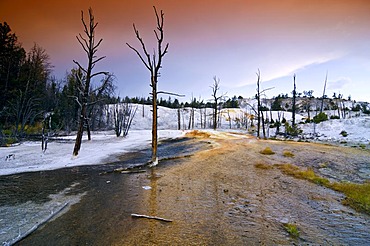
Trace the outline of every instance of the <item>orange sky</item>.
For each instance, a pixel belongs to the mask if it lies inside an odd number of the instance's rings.
[[[169,52],[164,61],[164,72],[168,72],[169,77],[163,77],[163,85],[173,89],[187,90],[182,84],[176,76],[179,70],[187,77],[186,81],[195,80],[194,84],[199,84],[195,76],[201,80],[208,79],[212,84],[212,77],[217,74],[224,81],[225,90],[254,83],[256,70],[260,68],[265,82],[289,75],[312,64],[328,62],[349,55],[355,55],[356,59],[366,59],[364,65],[367,70],[369,53],[365,58],[365,52],[369,51],[370,29],[370,1],[324,0],[310,1],[294,0],[224,0],[220,1],[210,0],[163,0],[155,1],[143,0],[121,1],[113,0],[97,1],[56,0],[52,1],[32,0],[0,0],[0,22],[6,21],[17,35],[27,51],[35,42],[47,50],[55,67],[55,74],[61,78],[65,72],[73,67],[72,59],[84,61],[84,55],[75,37],[82,29],[80,18],[80,10],[86,11],[91,5],[98,23],[97,36],[104,39],[99,51],[100,55],[106,55],[107,59],[101,65],[103,69],[113,70],[118,78],[119,88],[123,91],[134,90],[133,86],[124,85],[124,80],[130,79],[136,84],[138,93],[147,87],[147,83],[137,84],[147,76],[145,69],[135,55],[125,46],[126,42],[137,45],[132,29],[134,21],[148,45],[154,39],[153,32],[155,21],[152,8],[154,4],[165,12],[165,38],[170,44]],[[348,74],[334,73],[332,79],[337,80],[343,77],[349,77],[354,72],[348,70]],[[208,91],[208,85],[200,90]],[[141,75],[136,76],[131,71]],[[333,65],[327,66],[332,70]],[[185,82],[188,87],[190,82]]]

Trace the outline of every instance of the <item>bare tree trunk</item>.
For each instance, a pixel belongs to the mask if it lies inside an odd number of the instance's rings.
[[[221,115],[222,117],[221,112],[221,104],[218,108],[218,117],[217,121],[218,123],[218,127],[221,127],[221,122],[222,124],[221,119],[222,121]]]
[[[261,115],[261,119],[262,127],[263,135],[264,139],[266,139],[265,124],[265,122],[263,112],[261,112],[260,115]]]
[[[152,92],[153,102],[152,101],[153,108],[152,115],[153,119],[152,122],[152,162],[155,164],[157,164],[157,139],[158,135],[157,130],[157,118],[158,120],[157,111],[157,82],[155,77],[153,75],[152,77]]]
[[[213,129],[215,130],[217,129],[218,117],[217,119],[218,113],[218,106],[219,100],[225,95],[217,96],[217,93],[220,88],[219,86],[220,80],[215,75],[214,77],[214,83],[212,87],[211,85],[212,91],[212,95],[214,103],[213,108]]]
[[[164,19],[164,14],[162,10],[159,17],[157,10],[153,6],[156,17],[157,27],[154,31],[156,38],[158,46],[157,47],[157,51],[154,51],[154,55],[150,55],[147,50],[144,42],[136,28],[135,23],[133,26],[136,37],[140,43],[144,54],[144,56],[136,49],[126,42],[127,46],[135,52],[148,70],[149,70],[151,74],[151,78],[152,96],[153,101],[152,104],[153,109],[152,126],[152,164],[153,166],[158,164],[157,151],[157,121],[158,117],[157,112],[157,94],[158,96],[157,87],[158,79],[159,75],[159,71],[162,66],[162,59],[167,52],[169,43],[166,44],[164,49],[162,52],[162,46],[164,33],[163,29]]]
[[[213,118],[213,129],[216,130],[217,128],[217,105],[215,102],[216,107],[215,105],[214,107],[213,111],[214,109]]]
[[[207,109],[205,106],[204,115],[204,122],[203,126],[205,130],[206,126],[206,124],[207,120],[206,122],[207,118],[206,120],[207,116]]]
[[[80,85],[80,92],[82,93],[81,112],[79,122],[78,132],[77,135],[73,152],[74,157],[78,155],[81,145],[83,132],[84,128],[84,124],[87,118],[87,107],[90,88],[90,83],[92,78],[98,75],[102,74],[107,75],[107,72],[99,72],[92,75],[92,70],[96,63],[105,58],[105,57],[96,58],[95,52],[96,53],[98,48],[102,41],[101,38],[97,44],[95,42],[95,29],[98,23],[95,24],[94,17],[92,13],[92,9],[90,7],[89,12],[89,26],[86,25],[84,18],[83,11],[81,11],[81,20],[83,24],[84,28],[84,32],[88,38],[86,39],[80,34],[76,37],[78,41],[83,48],[87,55],[88,59],[88,64],[87,69],[83,68],[77,61],[73,61],[77,66],[78,64],[79,69],[85,73],[85,77],[83,78],[77,76],[78,81]]]
[[[257,74],[256,72],[257,78],[257,92],[256,96],[257,102],[257,123],[257,138],[261,138],[260,137],[261,119],[262,121],[264,138],[266,138],[266,136],[264,124],[264,118],[263,113],[261,113],[262,106],[261,103],[261,95],[266,91],[272,89],[272,88],[265,89],[261,91],[260,88],[261,78],[260,71],[259,68]],[[252,110],[256,111],[255,109]]]
[[[189,121],[188,128],[190,131],[191,127],[192,115],[191,109],[190,108],[189,117]]]
[[[181,119],[180,108],[177,109],[178,119],[178,130],[181,130]]]
[[[106,123],[108,127],[110,123],[110,114],[109,105],[106,105]]]
[[[142,116],[144,119],[145,116],[145,112],[144,114],[145,108],[144,103],[144,99],[143,97],[142,104]]]
[[[232,121],[231,118],[229,108],[227,111],[229,122],[229,128],[231,129],[232,128],[231,121]]]
[[[123,120],[123,114],[122,110],[119,109],[120,104],[115,104],[113,110],[113,112],[114,128],[116,136],[118,137],[120,136],[122,132]]]
[[[129,106],[127,110],[128,110],[128,117],[126,121],[123,135],[125,137],[127,136],[131,126],[132,122],[133,118],[134,119],[137,109],[137,107],[133,110],[132,111],[132,106]]]
[[[181,112],[182,114],[182,121],[183,129],[185,130],[186,129],[185,118],[184,111],[185,111],[183,107]]]
[[[245,118],[246,130],[248,130],[249,129],[248,124],[249,122],[248,121],[249,119],[247,115]]]
[[[308,102],[307,111],[308,115],[308,119],[311,119],[310,114],[310,101]]]
[[[326,73],[326,77],[324,85],[323,93],[321,105],[320,112],[321,114],[323,112],[324,100],[326,88],[327,80],[328,73]]]
[[[261,116],[260,109],[261,111],[260,94],[260,72],[258,69],[257,76],[257,96],[256,94],[257,98],[257,138],[260,138],[260,123],[261,119],[259,118],[261,118],[260,114]]]
[[[202,108],[199,108],[200,118],[200,127],[202,130],[203,126],[203,118],[202,120],[203,116]]]
[[[341,106],[340,101],[340,94],[338,94],[337,104],[338,110],[338,115],[340,119],[340,110]]]
[[[279,110],[278,112],[277,115],[278,113],[278,118],[276,124],[277,128],[275,136],[276,135],[280,132],[281,117],[281,113]]]
[[[194,125],[195,119],[194,120],[195,116],[194,114],[196,113],[194,112],[195,110],[193,107],[191,111],[192,115],[192,129],[194,129]]]
[[[341,99],[342,105],[342,109],[343,115],[342,113],[343,117],[341,118],[345,119],[346,117],[346,111],[344,102],[343,98],[343,94],[342,97],[342,101]]]
[[[293,97],[292,113],[292,125],[294,128],[295,124],[295,119],[296,103],[296,82],[295,84],[296,75],[294,74],[293,78],[294,82]]]
[[[91,136],[90,123],[88,118],[86,118],[85,121],[86,126],[86,130],[88,137],[88,141],[91,141]]]
[[[85,102],[82,106],[80,117],[78,130],[77,135],[73,152],[73,155],[76,156],[78,155],[81,145],[83,132],[84,120],[85,117],[84,116],[86,113],[86,104]]]

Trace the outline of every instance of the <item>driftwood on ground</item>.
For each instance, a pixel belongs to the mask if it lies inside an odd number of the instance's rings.
[[[146,172],[146,170],[140,169],[135,169],[121,168],[117,168],[111,171],[107,171],[99,173],[99,175],[104,175],[112,173],[130,174],[133,173],[141,173]]]
[[[144,215],[138,214],[131,214],[132,217],[138,218],[142,218],[153,219],[166,222],[172,222],[172,220],[167,219],[159,217],[153,216]]]
[[[121,174],[125,174],[136,173],[142,173],[147,171],[145,170],[124,170],[120,171]]]

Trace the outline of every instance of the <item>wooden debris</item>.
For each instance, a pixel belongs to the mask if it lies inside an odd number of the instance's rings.
[[[142,173],[147,171],[145,170],[126,170],[122,171],[119,173],[123,174],[138,173]]]
[[[121,172],[129,169],[125,168],[117,168],[112,171],[117,172]]]
[[[138,218],[142,218],[153,219],[166,222],[172,222],[172,220],[167,219],[159,217],[153,216],[144,215],[138,214],[131,214],[132,217]]]
[[[99,175],[106,175],[112,173],[131,174],[129,173],[141,173],[146,172],[146,170],[138,169],[119,168],[117,168],[111,171],[107,171],[99,173]]]

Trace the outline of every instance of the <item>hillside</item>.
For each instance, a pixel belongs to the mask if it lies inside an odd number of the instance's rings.
[[[347,110],[345,113],[346,118],[334,119],[330,119],[330,116],[338,116],[338,110],[330,106],[331,101],[329,99],[324,101],[324,113],[328,115],[329,120],[317,124],[313,123],[305,123],[308,115],[307,111],[302,109],[302,104],[304,104],[304,98],[297,99],[298,108],[296,116],[296,121],[299,127],[304,132],[299,136],[303,139],[313,141],[329,141],[337,143],[366,146],[369,148],[370,140],[370,116],[360,111]],[[209,108],[194,109],[194,125],[189,121],[192,109],[188,108],[173,109],[164,107],[158,107],[158,128],[161,130],[178,130],[180,120],[180,130],[195,129],[208,129],[212,128],[212,115],[213,110]],[[226,108],[220,110],[219,125],[219,130],[229,130],[245,132],[255,134],[257,121],[255,113],[251,107],[256,108],[256,100],[244,99],[240,103],[240,108]],[[150,130],[152,122],[151,109],[150,105],[133,104],[133,107],[137,107],[137,111],[132,123],[131,130]],[[277,121],[280,114],[280,122],[284,119],[290,123],[292,119],[292,113],[286,110],[278,111],[264,111],[264,115],[268,122]],[[275,137],[278,130],[269,123],[266,126],[267,137]],[[350,101],[345,102],[346,107],[355,108],[359,105],[366,105],[368,110],[369,104]],[[311,118],[317,114],[318,107],[312,107],[310,112]],[[311,99],[311,105],[319,105],[322,100],[315,99]],[[265,100],[263,105],[267,107],[272,103],[273,99]],[[279,129],[280,133],[285,133],[284,123]],[[286,104],[291,103],[291,99],[283,99],[282,102]],[[342,130],[346,132],[346,137],[341,134]]]

